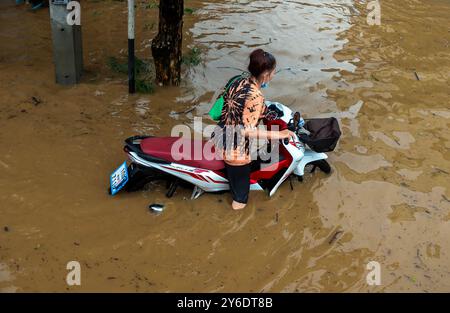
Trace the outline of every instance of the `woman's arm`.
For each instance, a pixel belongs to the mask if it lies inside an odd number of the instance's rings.
[[[269,131],[255,128],[253,129],[246,129],[245,132],[245,136],[251,138],[260,139],[264,138],[273,140],[289,138],[293,136],[293,132],[292,132],[287,129],[286,129],[282,131]]]

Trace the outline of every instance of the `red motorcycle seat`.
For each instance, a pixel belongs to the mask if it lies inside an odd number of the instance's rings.
[[[193,167],[217,171],[225,168],[224,161],[220,157],[216,155],[213,145],[207,141],[190,139],[179,137],[148,137],[150,138],[143,139],[140,144],[141,149],[144,153],[157,158],[176,163]]]

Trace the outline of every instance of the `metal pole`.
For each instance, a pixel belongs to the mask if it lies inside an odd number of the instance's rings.
[[[128,0],[128,65],[129,87],[129,94],[135,93],[135,42],[134,44],[135,36],[134,32],[135,26],[135,17],[134,0]]]

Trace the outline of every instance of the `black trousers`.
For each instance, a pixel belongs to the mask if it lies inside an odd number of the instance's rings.
[[[230,190],[234,201],[245,204],[248,202],[248,198],[250,189],[250,178],[251,166],[250,164],[238,166],[228,165],[230,164],[225,163],[227,177],[229,181],[230,186]]]

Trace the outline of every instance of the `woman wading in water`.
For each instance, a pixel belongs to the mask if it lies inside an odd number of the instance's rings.
[[[217,151],[222,154],[226,167],[226,171],[230,185],[231,193],[233,198],[232,207],[235,210],[243,209],[247,204],[250,187],[250,166],[251,160],[249,147],[250,143],[249,139],[263,138],[277,140],[291,137],[292,133],[288,130],[278,131],[269,131],[257,129],[257,125],[266,112],[266,108],[262,91],[274,77],[276,66],[276,60],[273,55],[261,49],[257,49],[250,54],[250,62],[248,67],[249,77],[240,77],[234,80],[224,92],[224,103],[217,131],[213,135],[213,140]]]

